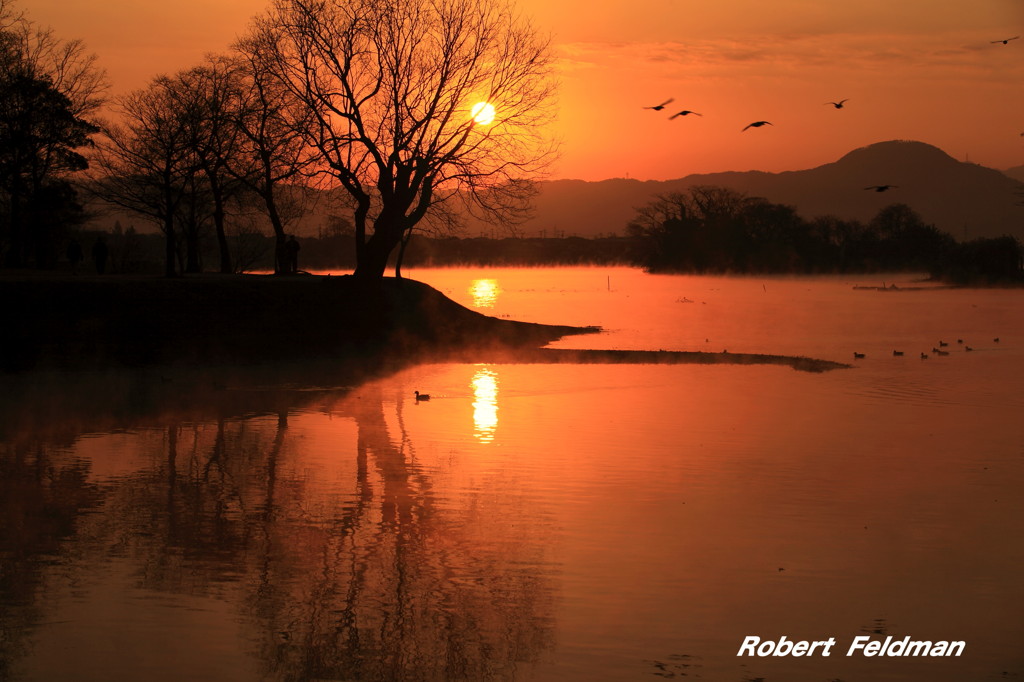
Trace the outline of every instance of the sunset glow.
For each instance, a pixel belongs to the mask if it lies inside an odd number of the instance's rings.
[[[496,113],[495,107],[491,104],[487,102],[479,102],[471,108],[471,117],[475,123],[482,125],[486,125],[490,124],[494,121]]]
[[[958,159],[1000,169],[1024,164],[1024,88],[1024,41],[991,42],[1023,33],[1024,4],[1007,0],[952,1],[908,0],[897,5],[879,0],[855,0],[845,3],[809,3],[799,0],[770,3],[741,0],[697,4],[654,0],[547,3],[540,0],[520,0],[515,6],[541,32],[552,37],[558,87],[557,119],[548,132],[560,142],[560,158],[552,169],[552,177],[597,180],[609,178],[672,179],[695,173],[755,170],[776,172],[809,168],[832,162],[851,150],[884,140],[907,139],[933,144]],[[224,52],[266,4],[263,0],[236,0],[213,5],[197,0],[161,5],[106,1],[34,0],[22,5],[38,23],[51,26],[61,37],[82,39],[109,74],[114,95],[143,87],[155,76],[194,66],[209,52]],[[760,119],[774,123],[768,134],[738,134],[744,126]],[[471,115],[478,125],[492,124],[494,113],[481,101]],[[643,109],[673,98],[664,112]],[[841,110],[824,103],[847,100]],[[669,118],[684,110],[702,114]]]
[[[470,287],[470,294],[472,298],[472,305],[475,307],[482,307],[493,308],[497,301],[498,296],[500,292],[500,287],[497,280],[492,278],[478,279],[473,281]]]
[[[474,434],[478,441],[485,443],[493,441],[498,422],[498,393],[497,374],[492,370],[486,367],[481,367],[474,375],[471,381],[474,396],[473,409]]]

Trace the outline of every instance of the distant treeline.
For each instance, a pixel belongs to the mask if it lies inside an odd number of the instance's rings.
[[[631,256],[635,240],[626,236],[589,239],[578,237],[540,238],[432,237],[414,234],[406,249],[403,267],[442,267],[472,265],[490,266],[611,265],[636,265]],[[108,254],[105,266],[106,272],[122,274],[158,274],[163,272],[164,242],[162,235],[154,233],[140,233],[130,226],[126,231],[118,224],[112,232],[82,231],[73,237],[87,255],[99,240],[105,244]],[[349,234],[299,238],[298,268],[303,271],[352,270],[356,263],[354,238]],[[248,232],[233,238],[232,248],[239,271],[273,271],[275,238]],[[213,240],[204,240],[198,259],[204,270],[216,270],[218,253]],[[95,262],[78,267],[95,269]]]
[[[896,203],[883,209],[868,224],[828,216],[805,220],[793,208],[714,187],[693,187],[688,194],[665,195],[639,210],[626,235],[598,238],[467,238],[414,235],[406,247],[404,267],[585,265],[631,265],[652,272],[809,274],[906,271],[927,272],[935,278],[958,284],[1006,284],[1022,282],[1022,244],[1012,236],[958,242],[950,235],[926,223],[908,206]],[[110,272],[161,272],[164,254],[162,237],[116,226],[112,234],[82,233],[77,237],[85,254],[102,237],[109,252],[107,268]],[[305,271],[352,270],[356,264],[355,241],[341,222],[329,234],[299,238],[298,268]],[[239,271],[274,270],[275,238],[252,231],[233,235],[231,247]],[[217,247],[210,236],[200,251],[201,269],[216,270]]]
[[[1022,249],[1020,242],[1012,236],[958,243],[951,235],[923,222],[920,216],[904,203],[886,206],[867,224],[826,215],[809,221],[799,216],[793,207],[746,196],[727,188],[698,186],[685,193],[665,194],[641,209],[627,230],[632,240],[632,262],[652,272],[736,273],[823,273],[909,271],[929,272],[933,277],[956,283],[1008,283],[1021,281]]]

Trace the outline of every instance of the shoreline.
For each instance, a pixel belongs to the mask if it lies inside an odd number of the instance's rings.
[[[522,348],[506,351],[452,352],[435,359],[455,362],[501,364],[640,364],[678,365],[682,364],[719,365],[774,365],[785,366],[798,371],[821,373],[833,370],[853,368],[852,364],[803,356],[793,356],[772,354],[694,351],[599,349],[564,349],[544,348]]]

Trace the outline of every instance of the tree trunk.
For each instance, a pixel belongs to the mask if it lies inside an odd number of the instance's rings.
[[[363,279],[383,279],[390,254],[399,243],[400,238],[377,230],[365,243],[360,253],[354,273],[355,277]]]
[[[359,249],[359,242],[357,238],[357,263],[354,273],[356,277],[368,279],[379,279],[383,278],[391,254],[397,246],[401,244],[408,225],[404,215],[398,211],[385,209],[376,219],[373,226],[373,233]]]
[[[401,273],[401,269],[404,259],[404,255],[408,244],[411,239],[412,233],[412,229],[410,228],[404,232],[399,245],[399,249],[396,260],[395,269],[395,277],[399,279],[402,277]]]
[[[287,260],[286,237],[281,218],[276,206],[276,202],[273,191],[269,189],[262,195],[267,209],[267,214],[270,220],[275,236],[274,274],[287,274]]]
[[[231,274],[233,270],[228,241],[226,237],[225,228],[224,224],[225,220],[224,201],[218,192],[214,199],[214,221],[219,250],[220,260],[220,272],[224,274]]]

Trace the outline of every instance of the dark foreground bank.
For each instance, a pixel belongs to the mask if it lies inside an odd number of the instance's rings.
[[[0,297],[8,319],[0,344],[0,361],[7,371],[40,368],[84,368],[232,362],[251,363],[286,362],[326,357],[360,358],[373,356],[416,357],[455,348],[486,347],[516,348],[541,346],[563,335],[598,331],[592,328],[564,327],[495,319],[466,309],[425,284],[406,279],[386,279],[369,285],[349,277],[321,277],[221,276],[211,275],[177,279],[116,277],[0,278]]]
[[[365,371],[424,360],[513,362],[782,364],[804,371],[825,371],[846,365],[808,358],[770,355],[651,351],[559,351],[541,347],[566,335],[599,332],[599,328],[536,324],[489,317],[463,307],[427,285],[413,280],[388,278],[369,284],[348,276],[228,276],[207,275],[179,279],[116,277],[0,277],[0,297],[8,318],[0,340],[0,366],[7,372],[37,369],[90,369],[196,365],[251,364],[285,366],[333,358]]]

